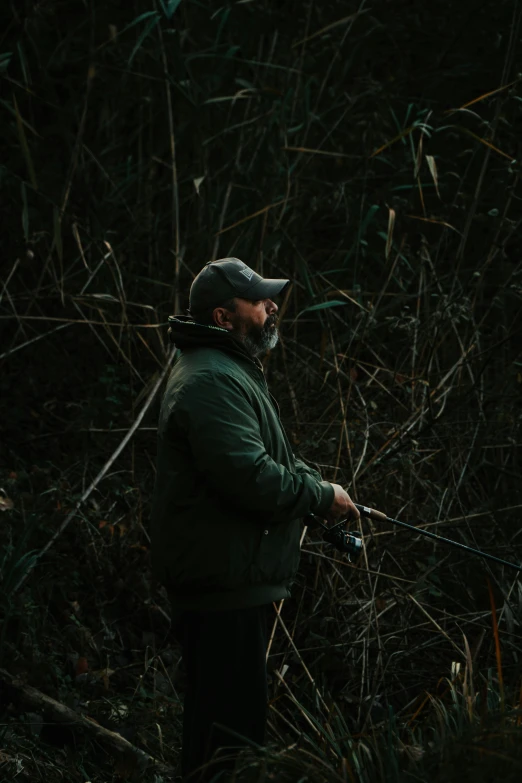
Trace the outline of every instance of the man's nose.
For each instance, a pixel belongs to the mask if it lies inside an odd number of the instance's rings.
[[[268,315],[273,314],[274,314],[278,312],[278,307],[272,300],[268,299],[266,300],[265,301],[265,309]]]

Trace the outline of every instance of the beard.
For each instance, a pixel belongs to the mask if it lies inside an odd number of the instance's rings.
[[[243,337],[243,342],[246,348],[252,356],[256,357],[265,352],[274,348],[278,342],[279,338],[279,334],[277,326],[277,319],[275,315],[268,315],[263,327],[252,326]]]

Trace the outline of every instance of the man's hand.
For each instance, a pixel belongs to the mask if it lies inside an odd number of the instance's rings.
[[[334,501],[327,515],[327,519],[330,521],[335,521],[345,517],[351,522],[360,518],[360,514],[347,492],[338,484],[332,484],[334,491]]]

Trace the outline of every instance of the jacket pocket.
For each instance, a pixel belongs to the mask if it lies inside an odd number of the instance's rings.
[[[300,521],[294,521],[264,527],[261,532],[257,554],[251,569],[251,577],[254,583],[283,584],[294,578],[299,564],[300,556],[299,539]]]

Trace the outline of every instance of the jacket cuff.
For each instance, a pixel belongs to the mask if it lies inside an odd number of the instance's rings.
[[[313,513],[320,517],[325,516],[333,504],[335,492],[331,483],[326,481],[320,481],[321,493],[321,497],[318,504],[312,513]]]

